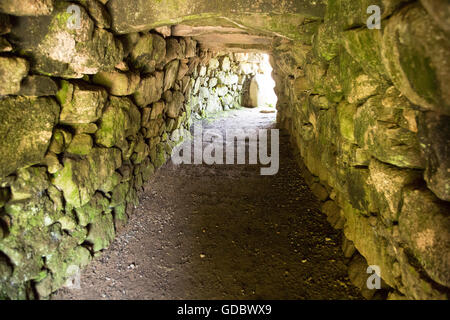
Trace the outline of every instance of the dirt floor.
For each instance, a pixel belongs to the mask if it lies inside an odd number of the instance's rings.
[[[170,162],[160,169],[147,184],[139,206],[131,217],[128,225],[117,237],[112,246],[86,268],[81,274],[81,289],[61,289],[51,298],[56,299],[361,299],[358,289],[349,282],[341,248],[341,234],[333,229],[326,221],[326,216],[319,211],[319,202],[308,189],[291,154],[287,136],[280,133],[280,172],[273,176],[260,176],[260,165],[184,165],[176,166]],[[265,128],[274,128],[276,115],[272,113],[262,113],[260,109],[244,109],[228,112],[213,120],[203,120],[204,127],[224,131],[228,128],[260,129]]]

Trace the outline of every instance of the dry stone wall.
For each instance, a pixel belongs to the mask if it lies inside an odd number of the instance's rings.
[[[278,123],[291,133],[293,144],[297,146],[300,162],[312,190],[323,203],[323,211],[333,226],[344,231],[343,250],[350,261],[350,278],[363,289],[365,296],[370,298],[375,292],[366,288],[366,264],[379,266],[385,289],[390,290],[389,298],[430,299],[448,299],[450,283],[450,178],[449,174],[450,154],[448,147],[450,143],[449,85],[450,81],[450,35],[442,22],[449,5],[444,1],[409,1],[393,0],[373,1],[329,0],[325,20],[316,25],[316,30],[310,37],[295,43],[280,41],[275,45],[273,62],[278,98]],[[368,30],[366,9],[371,3],[382,7],[382,28]]]
[[[448,1],[426,0],[344,0],[260,1],[252,7],[249,1],[169,1],[171,6],[157,6],[158,1],[90,0],[0,0],[0,221],[0,298],[27,298],[46,297],[62,285],[110,244],[131,213],[143,184],[168,158],[173,147],[182,140],[193,118],[245,104],[245,90],[258,67],[251,63],[258,55],[213,53],[201,50],[192,38],[171,37],[170,24],[208,17],[219,24],[219,17],[230,17],[247,32],[262,32],[274,37],[273,45],[263,49],[271,53],[278,98],[278,124],[289,131],[307,182],[320,200],[331,224],[344,232],[343,251],[350,262],[349,277],[369,299],[376,291],[366,289],[367,265],[379,265],[385,293],[392,299],[447,299],[450,286],[450,199],[449,168],[450,38],[448,26]],[[367,29],[368,5],[381,6],[381,29]],[[66,8],[73,3],[80,6],[79,26]]]
[[[204,115],[213,112],[225,111],[247,105],[246,101],[249,95],[249,85],[256,74],[261,73],[261,66],[263,62],[263,55],[255,53],[215,53],[213,59],[210,53],[206,52],[200,61],[198,67],[194,69],[191,79],[191,95],[190,106],[192,111],[200,115]]]
[[[80,1],[81,23],[79,28],[71,29],[66,2],[32,1],[34,7],[24,2],[23,8],[2,0],[0,8],[6,14],[1,15],[0,94],[0,229],[0,298],[22,299],[47,297],[67,282],[113,241],[116,233],[124,226],[137,203],[139,193],[150,176],[169,159],[173,147],[182,141],[194,117],[239,106],[241,98],[239,92],[243,82],[254,70],[245,65],[245,56],[202,52],[192,38],[165,37],[155,31],[117,35],[109,31],[110,21],[108,13],[98,1]]]

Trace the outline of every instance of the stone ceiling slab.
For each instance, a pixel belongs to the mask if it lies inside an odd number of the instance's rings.
[[[227,1],[217,0],[162,0],[158,1],[152,0],[110,0],[107,4],[109,10],[112,17],[112,27],[115,32],[121,34],[145,30],[164,25],[176,24],[185,21],[211,17],[222,17],[233,18],[234,15],[249,14],[265,14],[269,13],[277,15],[286,14],[299,14],[310,17],[320,18],[324,16],[325,10],[325,5],[324,0],[284,0],[280,1],[264,0],[231,0]]]

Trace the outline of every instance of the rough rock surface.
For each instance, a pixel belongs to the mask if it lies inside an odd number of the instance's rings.
[[[431,110],[450,115],[450,90],[449,85],[450,81],[450,64],[446,58],[447,54],[450,50],[450,43],[449,36],[443,32],[422,6],[417,4],[406,7],[391,18],[383,35],[382,54],[384,64],[393,82],[408,99],[427,110]]]
[[[80,124],[94,122],[98,120],[102,114],[103,108],[107,99],[107,93],[105,89],[101,87],[89,85],[82,82],[71,82],[62,80],[61,85],[61,89],[57,92],[56,96],[62,107],[60,117],[60,122],[67,124]]]
[[[0,298],[26,299],[44,298],[76,277],[80,269],[107,247],[125,226],[144,184],[169,158],[173,148],[189,135],[186,131],[196,119],[245,105],[252,78],[265,70],[260,52],[270,52],[277,95],[277,124],[288,131],[305,181],[317,197],[330,225],[344,233],[342,249],[350,264],[350,278],[366,298],[417,299],[448,299],[448,172],[449,61],[448,2],[433,0],[327,0],[295,1],[207,0],[193,1],[169,0],[164,4],[150,0],[84,0],[62,1],[34,0],[16,1],[0,0],[0,130],[2,134],[0,172]],[[367,264],[381,266],[384,289],[374,294],[364,289],[364,280],[360,273]],[[381,30],[366,28],[368,5],[379,5],[382,10]]]
[[[212,16],[218,16],[227,15],[252,12],[259,15],[263,12],[283,12],[316,17],[323,17],[325,9],[325,1],[320,1],[312,0],[292,2],[276,2],[265,0],[255,3],[248,0],[233,0],[224,2],[217,0],[187,0],[171,0],[170,5],[160,6],[152,0],[139,0],[136,4],[125,0],[111,0],[106,3],[113,20],[112,28],[116,33],[127,33],[151,29],[160,26],[162,21],[168,24],[172,24],[182,21],[184,17],[196,17],[200,18],[205,14]],[[247,24],[254,23],[256,19],[249,19],[252,21]],[[238,14],[236,18],[242,18]]]
[[[63,164],[63,169],[56,173],[53,179],[53,184],[63,191],[64,196],[67,202],[76,208],[78,208],[89,202],[90,199],[98,188],[103,185],[112,173],[121,166],[120,150],[116,149],[94,148],[90,154],[85,159],[77,160],[66,158]]]
[[[0,84],[0,95],[9,95],[18,94],[20,90],[21,86],[21,82],[23,78],[27,75],[29,67],[27,61],[20,58],[16,58],[0,57],[0,76],[3,80]]]
[[[58,90],[58,87],[54,80],[49,77],[34,75],[36,76],[29,76],[22,80],[20,91],[18,95],[29,96],[55,96]]]
[[[133,73],[111,72],[101,72],[94,75],[93,82],[99,85],[103,86],[108,89],[109,93],[116,96],[125,96],[132,95],[135,91],[140,82],[140,75]]]
[[[83,8],[79,6],[80,12],[79,28],[73,26],[72,15],[67,12],[68,3],[58,2],[50,16],[32,17],[19,17],[11,30],[11,38],[14,45],[33,60],[33,71],[41,74],[69,78],[81,78],[86,74],[95,74],[100,71],[112,70],[123,58],[123,51],[121,43],[109,32],[95,27],[94,22]]]
[[[2,0],[0,3],[0,11],[8,14],[20,16],[34,16],[47,15],[51,13],[53,9],[53,4],[54,0],[24,0],[20,1],[10,0]]]
[[[448,275],[444,272],[448,258],[437,253],[449,251],[441,246],[448,246],[446,212],[448,203],[448,150],[448,132],[444,127],[448,114],[448,60],[445,56],[449,49],[448,27],[442,26],[450,6],[441,1],[423,1],[410,3],[400,0],[360,1],[340,0],[329,1],[324,23],[317,28],[312,39],[296,45],[294,50],[282,42],[275,44],[273,63],[278,99],[278,120],[282,128],[288,129],[306,167],[309,184],[315,188],[327,191],[328,199],[323,191],[324,208],[331,213],[330,223],[337,228],[343,227],[347,239],[362,256],[359,261],[380,266],[383,280],[392,292],[390,299],[448,299]],[[382,30],[367,30],[367,6],[376,4],[382,8]],[[340,208],[340,214],[330,208],[335,205]],[[358,262],[354,268],[359,270],[363,264]],[[354,276],[354,281],[361,282],[359,276]],[[417,233],[424,234],[418,239]],[[415,202],[414,197],[422,199]]]
[[[17,169],[39,163],[43,159],[50,142],[52,136],[53,128],[57,121],[59,113],[59,106],[53,99],[47,98],[36,98],[13,97],[0,100],[0,129],[2,138],[0,144],[0,150],[2,150],[2,156],[0,160],[0,178],[12,173]]]

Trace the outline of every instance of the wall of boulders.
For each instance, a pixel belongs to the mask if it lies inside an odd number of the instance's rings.
[[[263,62],[263,55],[256,53],[222,53],[202,52],[201,57],[198,58],[193,65],[193,71],[191,75],[190,92],[190,99],[189,103],[191,111],[200,116],[204,116],[209,113],[213,113],[248,106],[249,92],[250,85],[256,74],[263,73],[261,66]]]
[[[292,44],[280,39],[275,45],[273,62],[278,98],[278,123],[291,133],[292,141],[298,150],[297,157],[312,191],[322,202],[322,210],[335,228],[344,230],[343,251],[349,262],[350,278],[360,287],[367,298],[372,298],[376,290],[366,290],[367,265],[378,265],[389,299],[448,299],[450,284],[450,168],[450,101],[449,97],[450,69],[450,36],[447,24],[449,8],[447,1],[409,1],[393,0],[373,1],[329,0],[325,19],[309,23],[310,37]],[[366,25],[368,15],[365,10],[371,4],[378,4],[382,9],[381,29],[369,29]]]
[[[258,55],[213,53],[204,50],[191,38],[171,37],[170,28],[149,29],[203,16],[230,16],[248,31],[253,27],[274,34],[273,47],[269,47],[277,85],[279,125],[290,132],[298,161],[313,192],[323,204],[322,210],[334,227],[343,230],[343,251],[349,262],[349,276],[367,298],[387,294],[389,299],[446,299],[450,288],[450,241],[449,128],[450,40],[447,2],[430,0],[349,0],[259,1],[255,3],[245,0],[221,1],[197,0],[181,6],[182,0],[173,1],[173,6],[155,6],[155,1],[103,0],[0,0],[0,224],[0,298],[20,299],[46,297],[61,286],[109,245],[126,222],[138,200],[143,184],[170,156],[172,148],[182,140],[194,117],[247,104],[248,92],[253,77],[258,71]],[[384,291],[366,290],[367,265],[379,265]],[[382,10],[381,29],[367,29],[368,5],[379,5]],[[72,3],[81,6],[78,22],[67,9]]]
[[[239,106],[242,99],[240,93],[243,83],[257,71],[257,64],[249,63],[250,55],[212,53],[200,50],[194,39],[172,37],[166,31],[161,34],[155,31],[117,35],[109,31],[110,21],[107,12],[99,2],[80,0],[81,25],[72,29],[66,2],[24,1],[22,5],[8,6],[8,1],[2,2],[0,22],[0,174],[0,299],[45,298],[67,282],[113,241],[132,213],[144,184],[170,157],[172,149],[183,140],[193,118]]]

